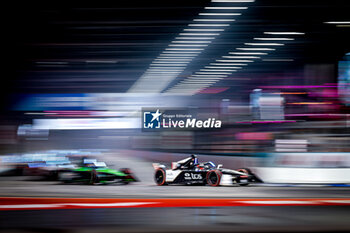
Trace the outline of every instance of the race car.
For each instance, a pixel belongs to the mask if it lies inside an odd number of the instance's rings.
[[[108,184],[112,183],[129,184],[130,182],[134,182],[138,181],[134,174],[127,168],[123,168],[119,170],[108,168],[104,162],[98,162],[93,159],[89,159],[84,161],[84,165],[80,167],[71,168],[65,169],[67,170],[59,172],[59,180],[65,183],[93,184]]]
[[[254,175],[249,169],[245,168],[235,170],[222,168],[221,164],[217,166],[211,161],[202,163],[198,163],[198,158],[194,155],[190,155],[192,156],[174,163],[173,161],[171,169],[167,169],[165,165],[157,163],[154,163],[153,166],[155,170],[155,181],[158,186],[170,184],[203,185],[217,186],[222,185],[230,185],[237,184],[241,186],[246,186],[253,182],[262,182],[259,178]]]

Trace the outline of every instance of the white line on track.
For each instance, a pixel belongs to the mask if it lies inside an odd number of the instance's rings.
[[[264,200],[260,201],[241,201],[239,202],[250,204],[277,204],[275,205],[282,204],[314,204],[318,203],[314,201],[294,201],[292,200],[288,201],[290,200],[283,201],[285,200],[281,201],[278,200],[274,201],[267,200]]]
[[[34,208],[52,208],[67,207],[71,206],[92,207],[119,207],[117,206],[123,207],[136,206],[152,204],[156,204],[159,202],[122,202],[118,203],[69,203],[49,204],[29,204],[9,205],[0,205],[0,209],[13,209]]]
[[[320,202],[329,203],[335,203],[344,204],[342,203],[346,204],[344,203],[350,203],[350,199],[348,200],[320,200]]]

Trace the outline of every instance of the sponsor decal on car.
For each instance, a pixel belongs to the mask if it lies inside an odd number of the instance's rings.
[[[199,180],[203,179],[202,175],[201,174],[191,173],[185,173],[184,175],[184,179],[189,180]]]

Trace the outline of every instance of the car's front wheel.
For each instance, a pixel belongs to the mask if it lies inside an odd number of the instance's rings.
[[[88,184],[92,185],[98,183],[99,180],[98,177],[96,170],[92,170],[90,174],[90,180],[87,181],[87,185]]]
[[[237,180],[238,185],[241,186],[247,186],[249,185],[249,181],[250,181],[248,178],[249,175],[250,177],[251,173],[250,169],[246,168],[240,168],[242,169],[238,169],[237,171],[247,174],[247,176],[239,176]]]
[[[157,185],[161,186],[166,184],[166,174],[164,169],[159,168],[159,170],[158,168],[155,172],[155,181]]]

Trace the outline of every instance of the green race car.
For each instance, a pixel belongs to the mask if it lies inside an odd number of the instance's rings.
[[[123,168],[119,170],[108,168],[104,162],[91,161],[88,163],[84,163],[84,165],[79,167],[69,168],[59,172],[59,180],[65,183],[91,184],[108,184],[112,183],[129,184],[130,182],[134,182],[138,181],[136,178],[128,168]]]

